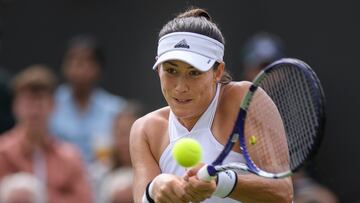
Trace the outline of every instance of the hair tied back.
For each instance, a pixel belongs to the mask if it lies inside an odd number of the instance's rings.
[[[186,11],[178,15],[177,18],[195,17],[203,17],[207,19],[208,21],[212,21],[212,19],[208,12],[206,10],[198,8],[191,8]]]

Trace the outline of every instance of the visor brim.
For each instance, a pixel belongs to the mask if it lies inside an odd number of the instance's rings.
[[[174,50],[163,54],[159,57],[153,67],[153,69],[156,69],[158,65],[162,64],[164,62],[172,60],[178,60],[186,63],[203,72],[205,72],[211,69],[215,62],[215,60],[196,53],[182,50]]]

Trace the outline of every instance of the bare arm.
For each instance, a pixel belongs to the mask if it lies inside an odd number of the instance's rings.
[[[282,203],[290,203],[292,200],[292,196],[293,192],[291,178],[279,179],[268,179],[251,174],[238,174],[238,181],[236,186],[234,190],[229,197],[235,200],[248,203],[267,203],[271,202]],[[191,183],[191,190],[196,191],[198,195],[205,196],[209,197],[208,192],[210,187],[207,184],[206,188],[208,188],[205,192],[204,187],[205,187],[204,182],[196,178],[196,173],[201,167],[198,166],[187,171],[187,176],[192,176]],[[214,189],[210,190],[210,191],[214,192]],[[205,182],[209,185],[211,183]]]
[[[130,151],[132,163],[134,170],[134,174],[133,191],[134,201],[137,203],[141,202],[141,199],[144,193],[146,187],[149,182],[156,176],[161,173],[158,165],[150,149],[149,142],[148,142],[144,127],[144,123],[145,121],[143,117],[134,123],[131,130],[130,137]]]
[[[291,179],[289,178],[273,180],[274,179],[268,179],[251,174],[244,175],[238,175],[238,182],[234,190],[230,196],[230,198],[244,202],[251,203],[264,203],[269,202],[286,203],[290,203],[292,200],[293,191]]]
[[[154,116],[146,116],[141,118],[134,123],[130,134],[130,150],[132,162],[134,169],[134,176],[133,189],[134,201],[137,203],[141,202],[143,196],[147,185],[151,180],[153,186],[150,192],[155,202],[162,203],[172,202],[177,203],[188,202],[194,199],[186,193],[184,189],[184,180],[180,177],[170,174],[161,174],[160,169],[151,149],[150,138],[153,142],[152,143],[157,145],[154,147],[159,147],[160,139],[165,135],[157,130],[164,126],[157,122],[157,118]]]

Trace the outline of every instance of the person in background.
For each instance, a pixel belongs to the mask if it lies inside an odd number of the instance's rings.
[[[112,154],[108,163],[108,171],[102,179],[100,194],[101,197],[99,202],[106,203],[129,203],[133,202],[132,192],[133,172],[130,155],[129,148],[129,139],[131,127],[134,122],[143,115],[143,108],[141,103],[137,101],[131,100],[127,102],[127,103],[123,111],[118,114],[115,120],[114,125],[114,132],[113,136],[114,143],[113,147]]]
[[[277,36],[273,34],[266,32],[259,32],[253,36],[246,42],[241,54],[242,62],[244,71],[243,74],[243,79],[248,81],[252,81],[259,72],[268,65],[274,61],[281,58],[285,57],[285,48],[282,40]]]
[[[0,180],[9,175],[20,172],[25,172],[33,174],[40,182],[42,191],[47,197],[44,202],[49,203],[87,203],[92,202],[92,196],[89,181],[87,180],[83,161],[80,154],[76,148],[69,144],[57,141],[50,133],[48,127],[48,122],[54,106],[54,93],[56,86],[56,79],[52,72],[46,66],[40,65],[34,65],[25,69],[14,77],[11,84],[14,93],[13,110],[16,120],[16,126],[5,133],[0,139]]]
[[[41,203],[45,202],[45,196],[41,189],[41,184],[39,180],[30,173],[20,172],[4,177],[0,184],[0,202],[3,203]]]
[[[96,160],[96,150],[103,150],[104,147],[108,148],[111,141],[111,132],[113,120],[122,107],[125,102],[122,98],[111,94],[97,85],[105,65],[104,53],[93,36],[87,35],[80,35],[72,39],[66,52],[63,60],[62,69],[67,83],[61,85],[56,92],[56,107],[51,124],[51,128],[54,135],[63,140],[73,143],[79,147],[84,158],[88,165]]]

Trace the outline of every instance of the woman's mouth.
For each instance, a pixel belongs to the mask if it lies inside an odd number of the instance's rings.
[[[186,104],[192,101],[192,99],[184,99],[174,98],[175,101],[180,104]]]

